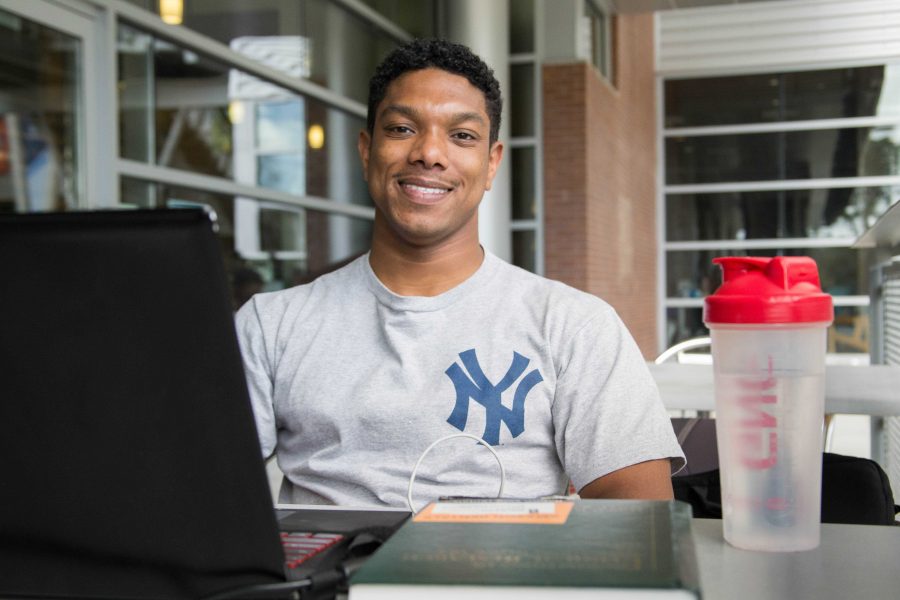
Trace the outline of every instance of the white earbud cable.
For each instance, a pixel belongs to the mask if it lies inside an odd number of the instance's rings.
[[[440,443],[450,439],[463,437],[472,439],[484,446],[489,450],[497,461],[500,469],[500,483],[497,498],[502,497],[505,481],[505,472],[503,464],[500,458],[494,449],[483,439],[473,435],[464,433],[456,433],[441,438],[432,443],[420,456],[413,469],[409,481],[407,499],[408,507],[412,513],[417,513],[413,506],[412,493],[417,470],[425,457],[432,449]]]

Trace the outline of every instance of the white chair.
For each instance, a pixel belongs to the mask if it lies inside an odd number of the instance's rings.
[[[708,347],[711,345],[711,337],[699,337],[686,340],[678,343],[665,350],[654,361],[655,364],[661,364],[674,357],[677,362],[687,362],[685,359],[688,350],[692,350],[697,348]],[[702,356],[709,356],[705,354]],[[711,355],[709,359],[711,362]]]
[[[657,364],[661,364],[673,359],[676,363],[711,364],[711,355],[707,353],[689,352],[687,351],[697,349],[710,347],[711,343],[711,337],[699,337],[682,341],[670,347],[657,356],[653,363]],[[686,417],[688,412],[694,414],[699,418],[704,418],[709,417],[709,411],[691,411],[680,410],[676,411],[670,411],[670,416],[677,417]]]

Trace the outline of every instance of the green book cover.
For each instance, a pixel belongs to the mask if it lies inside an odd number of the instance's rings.
[[[575,500],[564,523],[429,522],[409,521],[392,537],[351,578],[350,600],[414,597],[521,598],[546,594],[600,597],[597,593],[605,589],[630,598],[699,598],[699,582],[690,528],[691,506],[678,501],[610,500]]]

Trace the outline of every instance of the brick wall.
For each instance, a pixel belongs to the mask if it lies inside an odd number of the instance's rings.
[[[607,82],[591,64],[582,63],[547,65],[543,66],[544,197],[545,209],[545,275],[604,298],[618,311],[648,359],[658,354],[656,339],[656,120],[653,45],[653,18],[651,14],[620,15],[615,19],[614,86]]]

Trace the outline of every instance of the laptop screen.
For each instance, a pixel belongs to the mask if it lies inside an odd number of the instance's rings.
[[[283,556],[244,379],[218,241],[210,218],[199,209],[0,215],[0,485],[0,597],[39,596],[122,598],[197,597],[247,585],[283,581]]]

